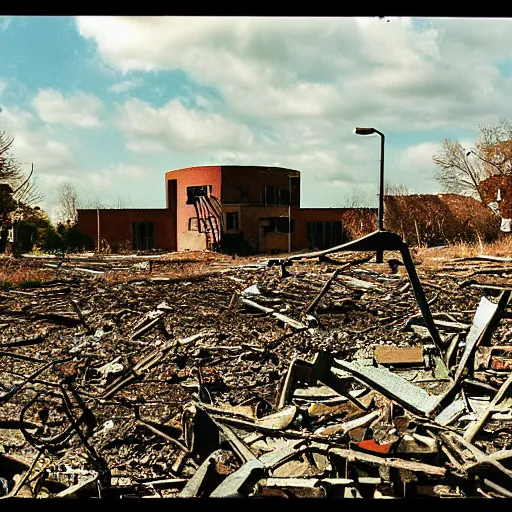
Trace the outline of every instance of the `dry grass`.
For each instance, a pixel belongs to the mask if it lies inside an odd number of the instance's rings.
[[[385,224],[387,229],[400,235],[407,243],[431,246],[441,243],[449,243],[456,246],[459,242],[466,242],[477,243],[481,239],[486,242],[495,241],[499,233],[499,219],[482,203],[472,198],[453,194],[434,195],[385,196]]]
[[[417,254],[424,261],[429,261],[444,260],[456,258],[472,257],[481,255],[507,257],[512,257],[512,236],[502,234],[498,240],[488,243],[464,243],[462,242],[451,244],[445,247],[438,248],[418,249]]]
[[[151,265],[151,271],[129,271],[109,271],[99,278],[104,280],[105,284],[110,285],[126,282],[142,280],[149,278],[169,278],[175,280],[185,280],[204,276],[221,271],[228,268],[249,263],[261,259],[261,256],[257,257],[235,257],[228,255],[205,251],[182,251],[168,254],[158,259],[152,260]]]
[[[10,257],[0,257],[0,290],[5,289],[31,287],[40,285],[45,282],[53,280],[55,276],[55,272],[53,270],[41,268],[39,263],[22,260],[17,260]]]
[[[230,267],[251,263],[267,259],[270,255],[261,255],[246,257],[233,257],[228,255],[205,251],[184,251],[168,254],[157,260],[153,260],[152,270],[107,271],[104,275],[97,277],[107,285],[114,285],[119,283],[162,277],[181,280],[191,279],[217,272]],[[482,255],[512,257],[512,235],[501,234],[497,241],[489,243],[454,243],[438,248],[421,248],[411,247],[412,258],[416,263],[434,267],[447,260]],[[8,256],[0,256],[0,290],[38,286],[57,278],[56,269],[47,269],[42,266],[42,261],[23,259],[19,260]],[[385,255],[386,259],[393,258],[400,258],[400,253],[388,252]],[[283,254],[278,256],[287,256]]]

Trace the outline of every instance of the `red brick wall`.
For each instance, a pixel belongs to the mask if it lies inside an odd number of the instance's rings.
[[[351,239],[355,239],[366,234],[369,234],[377,229],[377,214],[375,209],[363,208],[306,208],[295,210],[292,214],[292,219],[295,219],[295,228],[293,250],[300,250],[308,247],[307,234],[307,222],[341,221],[345,230],[347,231]]]
[[[100,209],[100,238],[106,240],[110,245],[114,243],[125,244],[131,249],[132,237],[132,222],[155,222],[154,241],[154,248],[172,251],[176,251],[176,222],[173,213],[166,209]],[[97,209],[78,209],[78,229],[92,237],[97,247]]]
[[[288,189],[289,185],[289,174],[301,176],[299,172],[294,170],[276,167],[248,166],[222,166],[222,204],[240,203],[240,191],[238,187],[243,186],[249,186],[249,199],[248,203],[252,205],[257,205],[261,203],[261,191],[263,186],[276,186]],[[292,198],[292,204],[300,206],[300,179],[299,185],[297,190]]]
[[[166,173],[166,180],[177,179],[177,222],[176,226],[177,240],[177,250],[194,249],[202,250],[206,248],[206,239],[204,233],[200,233],[196,231],[189,231],[189,218],[197,217],[194,205],[186,205],[187,197],[187,187],[192,186],[212,185],[212,195],[221,200],[221,166],[203,166],[201,167],[193,167],[170,171]],[[168,205],[168,195],[166,204]]]
[[[289,189],[289,175],[300,176],[300,172],[290,169],[275,167],[251,166],[222,166],[222,205],[232,205],[240,203],[240,186],[248,186],[248,200],[240,208],[240,227],[244,237],[257,252],[262,250],[262,244],[268,249],[287,250],[288,244],[288,235],[280,233],[267,234],[264,241],[260,239],[260,230],[259,221],[263,218],[288,216],[288,205],[270,206],[262,206],[262,188],[267,185]],[[300,179],[294,181],[292,200],[294,210],[300,203]]]

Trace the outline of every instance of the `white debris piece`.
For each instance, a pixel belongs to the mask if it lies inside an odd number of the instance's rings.
[[[242,295],[244,296],[261,295],[261,293],[257,286],[256,285],[252,285],[242,291]]]

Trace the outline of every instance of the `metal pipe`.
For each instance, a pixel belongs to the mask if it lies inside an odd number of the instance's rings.
[[[100,250],[100,211],[98,207],[97,209],[97,251],[99,254]]]
[[[378,230],[381,231],[383,230],[384,202],[384,153],[385,137],[383,133],[377,130],[375,130],[381,137],[381,153],[380,166],[379,189],[379,194],[378,217]],[[376,263],[383,263],[383,252],[385,251],[379,249],[376,253]]]
[[[384,152],[385,138],[384,134],[377,130],[375,130],[381,137],[381,149],[380,172],[379,195],[378,222],[378,226],[379,232],[383,230],[384,203]]]
[[[289,194],[288,215],[288,222],[289,226],[288,241],[288,253],[291,253],[291,175],[288,176],[289,186]]]

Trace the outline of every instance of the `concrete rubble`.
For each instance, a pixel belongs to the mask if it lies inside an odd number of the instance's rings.
[[[194,259],[85,257],[52,262],[43,258],[30,262],[53,271],[53,279],[33,286],[0,290],[0,498],[241,498],[258,497],[307,498],[512,497],[512,344],[510,308],[512,262],[489,258],[453,260],[416,267],[439,337],[434,341],[422,318],[407,274],[393,265],[373,263],[352,252],[330,253],[328,260],[312,257],[280,267],[258,259],[239,261],[205,252],[198,273]]]

